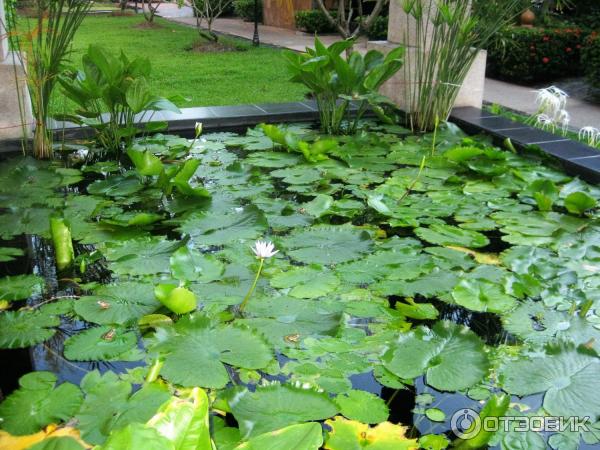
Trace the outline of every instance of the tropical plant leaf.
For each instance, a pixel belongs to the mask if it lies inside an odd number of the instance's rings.
[[[447,321],[441,321],[436,323],[432,329],[420,327],[408,333],[401,334],[396,342],[382,357],[385,367],[393,373],[403,379],[412,379],[421,375],[425,374],[427,384],[441,391],[455,391],[468,388],[476,384],[486,375],[489,364],[487,356],[484,351],[484,344],[473,332],[466,328]]]
[[[24,435],[34,433],[51,423],[66,422],[78,411],[84,397],[78,387],[70,383],[63,383],[55,387],[57,378],[52,372],[33,372],[22,376],[19,380],[20,387],[6,398],[0,405],[0,427],[13,435]]]
[[[228,401],[234,416],[240,425],[240,430],[243,438],[253,437],[294,424],[325,419],[335,415],[338,411],[337,407],[327,394],[310,389],[303,389],[286,385],[275,384],[268,386],[258,387],[254,393],[246,389],[235,394],[234,398]]]

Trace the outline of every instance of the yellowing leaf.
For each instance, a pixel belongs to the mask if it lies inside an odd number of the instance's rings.
[[[497,254],[492,253],[488,253],[478,252],[464,247],[456,246],[446,246],[447,248],[465,253],[471,256],[477,262],[481,264],[496,265],[500,265],[501,262]]]
[[[405,434],[407,428],[402,426],[393,424],[389,422],[383,422],[372,428],[368,425],[356,421],[348,420],[340,416],[336,416],[333,420],[328,420],[325,422],[332,430],[327,437],[324,448],[330,450],[359,450],[363,449],[374,450],[410,450],[418,448],[418,444],[416,439],[408,439]]]
[[[0,431],[0,450],[25,450],[36,444],[41,442],[48,438],[55,437],[70,437],[74,439],[85,448],[90,448],[91,446],[82,440],[81,441],[79,431],[71,427],[56,428],[56,425],[49,425],[46,429],[33,434],[20,436],[14,436],[4,431]]]

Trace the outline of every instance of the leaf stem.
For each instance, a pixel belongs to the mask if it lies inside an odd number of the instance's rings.
[[[241,312],[243,312],[245,307],[247,304],[255,289],[263,267],[264,263],[264,258],[260,258],[260,264],[258,269],[254,280],[253,283],[250,288],[243,301],[240,305],[239,310]]]

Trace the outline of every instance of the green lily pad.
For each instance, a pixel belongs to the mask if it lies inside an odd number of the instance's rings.
[[[414,230],[416,235],[427,242],[438,245],[447,246],[459,246],[471,248],[476,248],[488,246],[489,242],[486,236],[478,232],[448,225],[437,224],[433,224],[426,228],[417,228]]]
[[[0,428],[14,435],[24,435],[36,433],[48,424],[65,422],[71,418],[78,410],[82,402],[83,396],[78,387],[70,383],[63,383],[56,387],[57,377],[53,373],[43,371],[33,372],[22,376],[19,380],[20,387],[5,399],[0,405]]]
[[[141,359],[141,355],[135,352],[137,341],[137,336],[132,332],[121,329],[108,326],[100,326],[91,328],[74,335],[66,340],[64,344],[64,354],[67,359],[74,361],[127,361]]]
[[[441,391],[455,391],[468,388],[476,384],[486,375],[489,364],[482,340],[469,329],[450,322],[445,321],[436,323],[432,329],[420,327],[411,332],[400,335],[398,339],[384,355],[382,359],[386,368],[401,378],[406,379],[412,379],[421,375],[425,374],[427,384]]]
[[[24,310],[20,311],[8,311],[0,313],[0,348],[25,348],[45,341],[52,337],[56,331],[54,328],[60,325],[60,319],[55,315],[47,314],[37,311]]]
[[[0,279],[0,300],[11,301],[22,300],[41,293],[45,283],[43,278],[35,275],[17,275],[13,276],[8,276]]]
[[[371,250],[372,242],[368,233],[357,228],[346,226],[331,227],[327,226],[315,226],[310,228],[296,231],[282,240],[282,245],[287,249],[286,253],[294,259],[304,263],[335,264],[354,260]]]
[[[334,274],[315,267],[301,267],[294,268],[289,271],[280,273],[274,276],[271,280],[271,286],[282,289],[291,288],[288,295],[298,298],[315,298],[323,296],[335,290],[339,286],[340,281]]]
[[[233,399],[228,401],[234,416],[240,425],[242,439],[255,436],[291,425],[304,422],[322,420],[335,415],[338,411],[337,407],[327,394],[310,389],[297,388],[287,385],[274,384],[269,386],[259,387],[253,392],[246,390],[236,393]]]
[[[374,424],[386,421],[389,415],[389,410],[383,399],[371,393],[359,390],[350,390],[350,391],[335,398],[335,401],[343,415],[349,419],[365,423]]]
[[[212,327],[209,321],[201,315],[189,315],[181,318],[172,329],[168,338],[157,344],[151,348],[164,357],[164,365],[160,374],[171,382],[175,384],[187,387],[199,386],[207,388],[223,388],[230,380],[225,364],[246,369],[260,369],[266,367],[273,357],[271,348],[262,338],[248,328],[229,326]]]

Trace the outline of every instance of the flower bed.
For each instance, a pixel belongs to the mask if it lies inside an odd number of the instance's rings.
[[[324,137],[302,123],[280,129],[291,149],[274,144],[260,126],[242,135],[220,132],[194,140],[158,135],[138,142],[128,153],[135,166],[99,160],[82,164],[72,157],[67,165],[16,158],[0,164],[1,233],[6,277],[1,279],[0,348],[7,349],[33,348],[34,367],[56,372],[36,371],[21,378],[21,386],[0,404],[0,441],[37,432],[51,423],[59,424],[63,434],[108,448],[141,448],[152,442],[155,448],[173,448],[172,433],[200,448],[210,448],[211,438],[219,449],[269,448],[336,449],[358,448],[365,439],[385,443],[388,448],[443,448],[461,430],[450,431],[450,416],[467,408],[480,411],[484,402],[498,416],[520,416],[525,403],[531,416],[600,415],[599,319],[594,308],[599,284],[597,201],[600,190],[538,161],[494,147],[487,138],[469,137],[452,125],[418,137],[398,126],[372,123],[356,136]],[[525,438],[528,448],[544,448],[546,439],[556,443],[566,435],[503,431],[478,436],[479,442],[511,449]],[[50,215],[61,214],[75,242],[74,264],[56,277],[51,238],[57,251],[67,242],[49,231]],[[18,245],[27,233],[36,271],[17,274],[15,262],[27,261]],[[308,162],[302,149],[324,148],[317,161]],[[567,437],[596,443],[595,433]],[[255,240],[273,241],[276,250]]]

